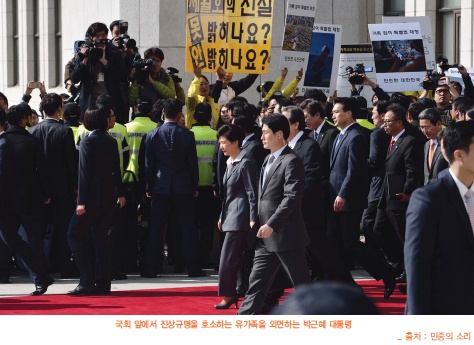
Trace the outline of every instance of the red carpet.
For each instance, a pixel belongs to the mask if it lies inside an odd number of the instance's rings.
[[[210,286],[202,287],[180,288],[172,288],[148,290],[122,291],[114,292],[108,296],[73,297],[65,295],[56,295],[48,294],[38,297],[20,297],[0,298],[0,315],[236,315],[236,309],[220,310],[215,310],[213,306],[220,302],[221,298],[217,296],[217,287]],[[358,281],[367,295],[374,301],[384,315],[398,315],[403,314],[406,297],[396,290],[389,300],[383,299],[383,283],[371,280],[366,281]],[[287,290],[285,294],[291,293],[292,290]]]

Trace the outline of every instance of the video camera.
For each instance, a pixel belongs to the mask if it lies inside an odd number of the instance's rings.
[[[182,78],[178,77],[179,76],[175,75],[179,73],[179,70],[173,67],[169,67],[167,68],[168,72],[168,76],[172,79],[174,83],[180,83],[182,82]]]
[[[423,81],[420,85],[421,86],[426,90],[435,90],[438,85],[439,81],[439,79],[443,77],[443,75],[435,71],[431,70],[427,70],[427,75],[429,78],[429,80],[427,80]]]
[[[444,72],[451,68],[458,68],[458,64],[454,64],[450,65],[447,58],[442,56],[442,54],[439,54],[436,59],[436,61],[438,64],[441,70]]]
[[[148,80],[149,72],[147,69],[148,66],[152,66],[156,65],[156,61],[153,59],[145,59],[137,58],[133,60],[132,65],[132,70],[134,67],[135,71],[134,78],[135,79],[140,82],[140,81],[144,81]]]
[[[345,68],[346,72],[343,76],[348,76],[348,79],[351,84],[359,85],[363,83],[364,77],[361,75],[365,75],[366,72],[371,72],[373,71],[373,67],[366,67],[362,64],[356,64],[355,67],[349,66]]]
[[[131,38],[128,34],[128,22],[124,20],[120,20],[118,26],[119,26],[120,34],[120,40],[119,44],[125,45],[127,49],[131,49],[136,50],[136,40]]]
[[[91,59],[92,60],[98,60],[102,57],[103,53],[103,50],[98,46],[101,45],[107,46],[109,40],[105,39],[101,39],[98,41],[94,41],[88,38],[85,38],[87,39],[76,41],[75,41],[74,45],[75,53],[83,55],[83,58],[87,57]],[[86,54],[82,54],[80,51],[82,47],[88,48],[85,53]]]

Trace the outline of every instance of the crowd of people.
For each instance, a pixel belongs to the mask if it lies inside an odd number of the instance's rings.
[[[407,295],[407,314],[471,314],[474,310],[473,250],[474,204],[471,194],[474,173],[471,147],[474,131],[474,95],[474,87],[465,66],[459,65],[465,88],[443,76],[421,94],[412,92],[387,93],[363,74],[361,84],[370,86],[374,93],[370,107],[353,84],[351,97],[326,96],[320,89],[310,89],[300,96],[298,89],[303,69],[283,88],[288,69],[282,69],[279,79],[256,86],[261,101],[253,105],[240,95],[256,83],[256,73],[235,81],[231,72],[219,67],[212,85],[197,66],[186,97],[179,78],[163,69],[164,53],[158,46],[146,49],[143,60],[137,50],[121,41],[118,20],[109,25],[114,38],[107,40],[109,29],[104,23],[93,23],[86,32],[87,37],[65,69],[66,94],[48,93],[40,82],[40,108],[38,113],[28,105],[33,89],[29,84],[20,104],[9,106],[7,97],[0,92],[0,237],[0,283],[8,283],[14,267],[27,269],[36,288],[31,295],[43,295],[54,281],[51,274],[58,273],[60,278],[80,278],[78,286],[68,295],[110,294],[112,280],[127,279],[126,272],[138,272],[143,279],[160,276],[166,263],[177,273],[186,272],[189,277],[206,276],[204,269],[215,268],[219,275],[218,295],[223,298],[214,308],[224,310],[241,302],[239,315],[267,313],[276,305],[285,288],[321,281],[331,281],[357,287],[350,271],[359,265],[384,285],[384,298],[389,298],[397,287]]]

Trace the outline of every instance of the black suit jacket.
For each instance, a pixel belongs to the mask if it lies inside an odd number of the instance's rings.
[[[260,136],[255,134],[245,142],[242,146],[242,150],[246,150],[246,157],[250,159],[255,163],[257,170],[257,175],[256,177],[258,182],[259,173],[263,164],[265,158],[270,152],[269,150],[264,148]]]
[[[51,172],[46,163],[44,154],[42,141],[29,133],[25,128],[18,126],[10,126],[5,134],[7,142],[13,147],[14,164],[13,169],[16,183],[15,187],[17,196],[17,205],[19,212],[25,212],[29,213],[38,211],[43,202],[50,197],[50,178]]]
[[[430,140],[425,143],[424,148],[424,185],[426,185],[435,182],[438,178],[438,174],[443,170],[449,167],[449,163],[445,160],[441,152],[441,149],[439,143],[437,146],[434,153],[431,169],[428,167],[428,163],[429,151],[431,141]]]
[[[42,140],[44,147],[44,152],[49,170],[49,178],[52,196],[71,196],[78,185],[78,165],[76,149],[72,129],[64,125],[53,119],[45,119],[33,127],[29,128],[29,132],[36,137]]]
[[[304,190],[303,195],[302,210],[304,219],[307,226],[316,226],[321,225],[322,200],[322,186],[321,163],[321,150],[318,143],[306,133],[303,134],[296,143],[293,149],[303,162],[305,170]]]
[[[303,163],[296,153],[290,147],[285,147],[279,157],[275,159],[263,184],[262,180],[268,158],[266,158],[261,172],[258,204],[259,220],[261,225],[266,224],[273,228],[274,232],[267,238],[263,239],[266,249],[271,252],[296,250],[304,248],[309,244],[309,238],[306,229],[301,211],[301,203],[303,195],[305,173]]]
[[[0,218],[8,217],[12,217],[12,215],[18,211],[16,200],[18,192],[16,188],[16,172],[13,145],[7,140],[5,132],[0,137]],[[4,227],[3,222],[0,226]]]
[[[146,140],[146,170],[147,192],[152,192],[155,194],[181,194],[192,193],[198,190],[198,182],[199,178],[197,154],[194,133],[187,129],[180,127],[176,122],[165,122],[165,123],[148,133]]]
[[[421,142],[405,131],[395,143],[391,151],[387,153],[385,164],[386,174],[384,178],[383,189],[383,194],[379,206],[380,207],[392,210],[406,210],[408,203],[397,200],[390,200],[388,189],[388,175],[398,175],[403,177],[405,182],[403,188],[400,192],[410,196],[415,189],[423,185],[423,156]]]
[[[330,162],[329,193],[329,201],[332,206],[338,195],[346,200],[343,211],[350,211],[363,210],[367,205],[368,185],[369,185],[367,164],[368,148],[367,136],[358,123],[353,123],[347,130],[337,147],[334,147]],[[336,145],[337,141],[333,144]]]
[[[406,314],[430,314],[447,315],[474,314],[474,239],[473,232],[463,198],[449,171],[444,177],[425,187],[417,189],[411,196],[407,212],[405,247],[404,251],[408,290],[406,308]]]
[[[330,169],[330,158],[332,149],[335,141],[340,131],[334,126],[325,121],[318,136],[317,141],[320,147],[321,151],[321,172],[322,176],[323,196],[324,200],[328,198],[329,181]],[[310,137],[314,133],[310,132]]]
[[[117,141],[107,133],[99,130],[93,131],[81,141],[79,151],[79,180],[77,205],[86,205],[86,209],[91,208],[114,207],[117,201],[117,197],[124,196],[124,192],[121,177],[120,164],[117,146]]]

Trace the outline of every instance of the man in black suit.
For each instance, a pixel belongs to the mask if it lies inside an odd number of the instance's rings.
[[[377,210],[377,206],[380,200],[382,193],[382,187],[385,174],[385,160],[391,137],[385,133],[383,125],[383,119],[390,102],[383,100],[379,100],[374,106],[372,113],[372,119],[375,126],[370,136],[370,145],[368,162],[370,183],[367,206],[362,216],[362,227],[365,238],[365,242],[373,246],[377,251],[380,249],[373,235],[373,231]]]
[[[22,224],[27,234],[27,242],[43,265],[44,263],[44,240],[46,231],[46,227],[44,214],[45,210],[45,205],[50,202],[50,184],[46,162],[42,148],[43,142],[29,133],[25,128],[27,124],[28,119],[31,115],[31,108],[25,103],[13,106],[8,110],[7,117],[10,126],[5,133],[8,141],[13,146],[13,152],[14,166],[13,170],[16,177],[15,182],[15,187],[17,195],[16,200],[16,207],[17,211],[15,219],[13,221],[16,227],[16,232]],[[1,258],[4,263],[9,257]]]
[[[288,146],[293,149],[302,160],[305,168],[305,176],[303,197],[302,204],[302,212],[308,234],[312,242],[306,247],[316,265],[322,267],[323,272],[327,279],[344,282],[355,283],[348,269],[333,246],[327,239],[325,230],[322,222],[323,216],[323,207],[321,179],[321,151],[318,143],[305,132],[305,120],[303,111],[296,106],[282,107],[282,114],[288,118],[290,125],[290,134],[288,140]],[[320,267],[311,267],[312,271],[317,269]]]
[[[309,244],[309,240],[301,211],[301,203],[303,195],[305,173],[303,163],[293,150],[286,146],[286,141],[289,135],[289,122],[283,115],[273,114],[263,119],[262,141],[265,148],[269,149],[271,153],[265,161],[261,171],[259,194],[259,218],[260,226],[256,235],[259,239],[256,248],[252,272],[250,276],[249,287],[238,313],[240,315],[258,314],[263,305],[266,296],[280,267],[284,269],[294,286],[310,282],[310,277],[306,262],[305,247]]]
[[[382,196],[379,203],[374,228],[374,234],[388,259],[397,266],[399,272],[403,273],[403,245],[405,238],[405,223],[406,211],[410,197],[414,190],[423,184],[422,166],[423,158],[422,143],[413,136],[406,129],[407,124],[405,108],[393,103],[388,108],[384,118],[384,130],[391,138],[385,164],[385,173]]]
[[[360,241],[360,224],[363,211],[367,204],[368,184],[368,170],[367,166],[368,148],[367,137],[354,117],[358,110],[358,102],[353,98],[335,98],[333,109],[333,122],[342,130],[334,144],[330,161],[329,198],[332,209],[329,214],[327,227],[328,235],[336,244],[341,246],[341,252],[351,259],[355,259],[365,270],[377,280],[383,279],[385,286],[385,298],[389,298],[395,287],[395,277],[392,267],[375,252],[371,247]]]
[[[329,175],[330,171],[329,167],[330,163],[330,156],[334,142],[340,132],[336,127],[328,123],[325,119],[325,113],[323,107],[320,102],[310,99],[308,99],[302,103],[300,107],[303,109],[306,125],[310,131],[309,133],[309,137],[314,139],[319,144],[321,151],[321,167],[322,189],[323,210],[324,218],[322,219],[324,228],[326,228],[326,216],[330,210],[329,199]]]
[[[435,109],[429,108],[424,110],[423,110],[419,116],[419,126],[422,131],[429,140],[424,146],[424,185],[426,185],[435,182],[438,178],[438,173],[450,166],[444,158],[441,152],[441,146],[437,139],[438,133],[440,133],[442,129],[440,113]]]
[[[77,194],[78,172],[78,161],[72,129],[60,123],[59,120],[62,116],[63,106],[63,101],[60,95],[53,93],[45,95],[40,104],[40,109],[45,113],[45,119],[35,126],[30,128],[29,132],[43,142],[46,161],[49,171],[49,182],[51,189],[51,200],[47,210],[48,222],[52,231],[52,244],[51,255],[51,259],[58,267],[61,278],[70,278],[75,276],[75,268],[71,261],[71,252],[68,246],[67,237],[67,232],[71,215],[74,209],[74,200]]]
[[[432,314],[443,315],[472,315],[474,311],[474,238],[474,205],[473,200],[474,190],[474,122],[468,121],[455,123],[443,131],[443,146],[450,163],[449,172],[435,182],[417,190],[411,195],[407,212],[405,249],[404,249],[408,291],[405,313],[412,315]]]
[[[147,251],[147,266],[141,274],[144,277],[155,277],[162,272],[163,233],[172,208],[180,211],[177,220],[178,225],[177,230],[181,232],[185,264],[189,277],[198,277],[207,275],[200,267],[198,236],[195,220],[195,198],[198,194],[198,177],[199,179],[197,156],[194,134],[178,125],[182,115],[182,105],[178,99],[169,99],[165,102],[163,111],[165,120],[163,124],[147,134],[146,141],[146,188],[147,196],[152,199],[152,218],[150,227]]]
[[[32,210],[27,208],[25,197],[31,198],[29,203],[39,202],[30,206],[40,208],[44,197],[40,194],[35,196],[35,192],[40,193],[41,183],[38,179],[36,173],[45,175],[40,166],[31,165],[30,171],[22,171],[27,168],[26,162],[33,162],[37,160],[44,163],[41,147],[36,140],[24,128],[27,118],[32,114],[27,112],[21,106],[12,106],[8,112],[8,119],[13,129],[17,129],[20,134],[14,135],[0,134],[0,236],[2,243],[0,250],[2,261],[11,259],[11,250],[21,258],[36,288],[30,295],[34,296],[44,294],[49,286],[55,281],[49,276],[44,267],[42,248],[34,248],[23,240],[18,233],[18,229],[21,222],[25,223],[25,219],[34,221],[34,217],[27,217]],[[30,241],[37,237],[42,245],[42,233],[32,233],[31,230],[39,230],[28,227],[27,233]],[[3,126],[5,122],[5,112],[0,109],[0,120],[3,133]],[[32,187],[31,194],[25,195],[26,187]],[[29,152],[22,151],[23,157],[18,157],[18,152],[28,148]],[[1,283],[8,283],[8,275],[6,280]],[[24,178],[25,177],[31,178],[32,182]],[[23,129],[18,125],[23,123]],[[40,224],[31,224],[35,226]],[[43,192],[47,193],[47,189]]]

